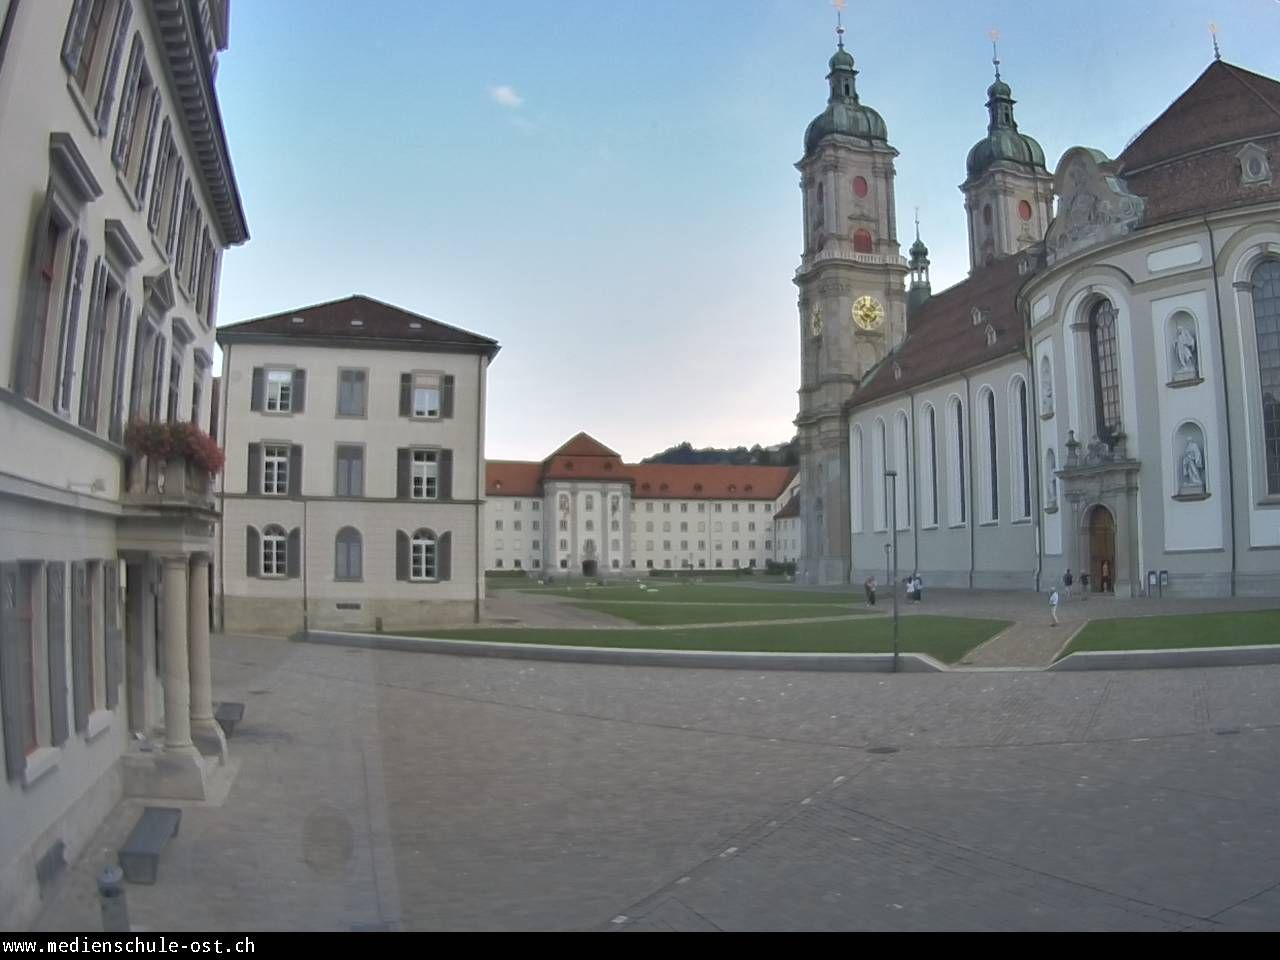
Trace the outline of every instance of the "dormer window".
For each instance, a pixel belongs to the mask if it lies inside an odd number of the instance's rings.
[[[994,327],[989,324],[988,325],[985,332],[986,340],[988,346],[995,346],[997,339],[997,333]]]
[[[899,363],[895,362],[892,367],[892,373],[894,380],[900,380],[902,376],[902,369]]]
[[[985,313],[981,308],[975,307],[971,309],[971,319],[972,325],[977,326],[983,323],[985,318]]]
[[[1247,145],[1236,154],[1241,166],[1241,183],[1245,185],[1266,184],[1271,182],[1271,173],[1267,151],[1258,144],[1252,143]]]

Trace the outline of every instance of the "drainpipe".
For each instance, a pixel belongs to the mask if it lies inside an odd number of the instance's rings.
[[[1231,411],[1226,362],[1225,337],[1219,279],[1217,265],[1216,243],[1211,224],[1206,216],[1203,221],[1208,232],[1211,254],[1212,279],[1216,305],[1219,348],[1227,447],[1228,501],[1230,518],[1229,527],[1231,538],[1231,560],[1230,597],[1237,596],[1237,544],[1233,446],[1232,437]]]
[[[224,467],[221,479],[219,503],[219,558],[217,574],[217,596],[220,630],[226,632],[225,613],[225,590],[226,564],[225,551],[227,475]],[[228,400],[231,384],[231,344],[226,344],[223,350],[223,362],[222,385],[219,398],[222,407],[219,419],[218,432],[224,452],[228,445],[227,440],[229,431],[227,422]]]
[[[966,372],[963,376],[966,387],[966,398],[965,402],[966,418],[966,434],[963,439],[969,448],[969,453],[965,458],[966,488],[967,504],[966,513],[967,525],[970,532],[970,559],[968,577],[968,585],[970,590],[974,588],[976,519],[974,512],[972,456],[973,449],[972,440],[972,427],[973,421],[971,399],[971,384],[969,376]]]

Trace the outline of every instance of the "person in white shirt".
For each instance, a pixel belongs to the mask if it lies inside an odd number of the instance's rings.
[[[1059,601],[1059,594],[1056,587],[1052,589],[1049,598],[1049,606],[1053,626],[1059,625],[1057,612]]]

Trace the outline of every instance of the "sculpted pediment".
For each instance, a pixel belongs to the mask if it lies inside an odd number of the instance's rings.
[[[1099,151],[1076,146],[1064,153],[1055,173],[1055,191],[1058,196],[1057,213],[1046,234],[1046,250],[1050,263],[1085,248],[1119,238],[1130,232],[1141,219],[1145,210],[1145,199],[1129,191],[1124,181],[1116,173],[1115,164]]]

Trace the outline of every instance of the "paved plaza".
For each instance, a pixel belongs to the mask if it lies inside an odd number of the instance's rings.
[[[215,694],[248,706],[232,744],[240,769],[224,803],[186,808],[180,835],[165,849],[158,885],[127,888],[134,925],[148,930],[377,929],[450,930],[1077,930],[1280,929],[1280,667],[1077,673],[986,671],[895,675],[689,670],[543,663],[326,647],[247,637],[214,640]],[[99,922],[91,877],[113,854],[137,817],[138,805],[127,801],[114,812],[50,898],[37,926],[51,930],[93,929]]]

